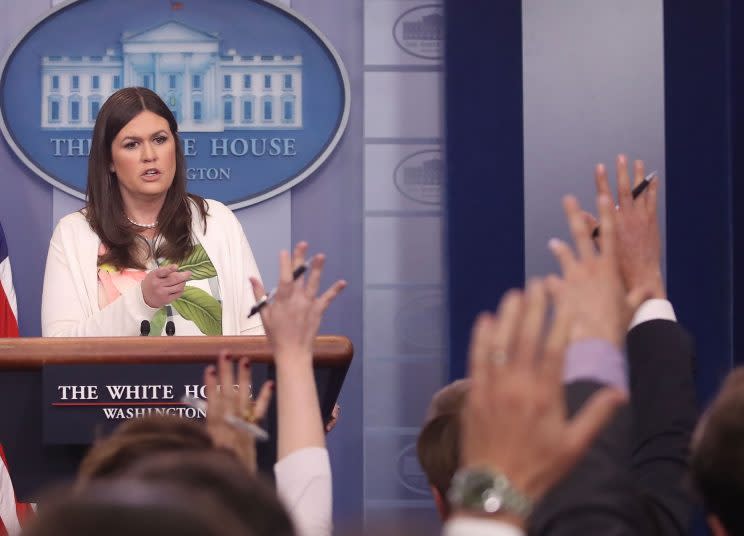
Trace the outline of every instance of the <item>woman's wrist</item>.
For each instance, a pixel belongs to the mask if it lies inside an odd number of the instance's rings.
[[[278,367],[290,369],[301,368],[305,368],[309,365],[312,366],[312,351],[298,346],[299,347],[285,347],[274,350],[274,361],[276,366]]]

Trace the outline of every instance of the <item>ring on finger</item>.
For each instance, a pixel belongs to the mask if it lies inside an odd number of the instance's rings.
[[[255,414],[255,403],[251,400],[248,405],[243,411],[242,415],[242,419],[250,423],[255,424],[258,420]]]

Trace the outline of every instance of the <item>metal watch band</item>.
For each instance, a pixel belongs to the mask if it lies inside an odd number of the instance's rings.
[[[449,501],[453,506],[486,513],[507,512],[526,519],[532,511],[533,503],[527,496],[515,489],[507,477],[502,473],[486,468],[468,468],[459,470],[453,478],[448,497]]]

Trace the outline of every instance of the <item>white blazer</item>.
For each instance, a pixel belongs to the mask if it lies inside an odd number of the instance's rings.
[[[145,304],[140,285],[133,287],[101,311],[98,304],[97,258],[100,240],[90,227],[82,213],[76,212],[63,217],[56,227],[51,240],[46,264],[42,300],[42,335],[46,337],[123,336],[138,336],[141,321],[152,317],[157,310]],[[216,269],[223,303],[222,324],[223,335],[259,335],[264,333],[259,314],[247,319],[248,312],[255,302],[249,280],[250,276],[260,277],[254,257],[239,221],[227,207],[218,201],[208,200],[207,226],[204,230],[197,207],[192,202],[192,235],[205,249]]]

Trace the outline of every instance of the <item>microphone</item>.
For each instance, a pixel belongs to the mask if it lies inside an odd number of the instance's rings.
[[[150,332],[150,323],[148,320],[144,320],[141,322],[140,329],[140,336],[148,336]]]
[[[172,337],[175,333],[175,326],[173,321],[169,320],[166,324],[165,330],[167,335]]]

